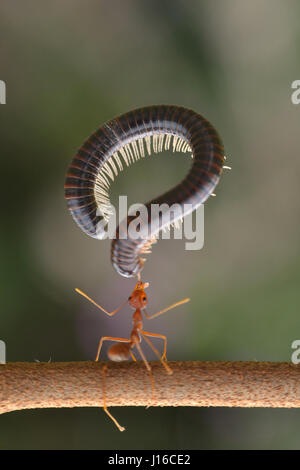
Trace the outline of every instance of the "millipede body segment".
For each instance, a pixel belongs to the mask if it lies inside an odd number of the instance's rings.
[[[147,203],[148,216],[141,228],[139,237],[132,238],[129,233],[125,236],[129,224],[138,216],[129,216],[116,228],[116,238],[112,241],[111,256],[112,264],[122,276],[133,277],[142,271],[144,260],[141,255],[148,251],[160,231],[166,229],[163,218],[159,216],[156,221],[151,219],[151,204],[179,205],[181,209],[180,215],[170,211],[169,224],[173,224],[205,202],[212,193],[220,178],[225,158],[223,144],[212,124],[199,114],[183,107],[168,105],[158,105],[136,109],[107,122],[98,129],[83,143],[69,165],[65,185],[65,195],[69,209],[74,219],[81,229],[90,236],[99,239],[103,238],[104,224],[110,217],[109,187],[111,182],[123,168],[152,153],[159,153],[165,150],[187,153],[192,157],[192,166],[186,177],[175,187]]]

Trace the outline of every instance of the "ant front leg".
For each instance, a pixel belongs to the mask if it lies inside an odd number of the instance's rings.
[[[123,307],[127,304],[128,300],[128,299],[122,304],[114,310],[111,312],[109,312],[103,308],[103,307],[98,304],[86,294],[79,289],[75,287],[75,291],[84,297],[102,311],[109,316],[113,316],[114,315]]]
[[[151,319],[155,318],[172,309],[180,305],[181,305],[190,301],[190,298],[186,298],[184,299],[173,304],[172,304],[164,309],[154,314],[150,315],[144,309],[144,313],[147,319]]]

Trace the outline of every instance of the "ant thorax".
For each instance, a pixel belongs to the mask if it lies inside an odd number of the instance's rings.
[[[143,317],[142,319],[142,314],[140,309],[137,309],[133,314],[133,315],[132,319],[134,324],[136,325],[141,322],[142,324]]]

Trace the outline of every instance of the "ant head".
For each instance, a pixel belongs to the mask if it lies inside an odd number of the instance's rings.
[[[149,285],[149,283],[143,283],[140,281],[138,281],[133,291],[128,300],[131,307],[135,309],[142,309],[146,307],[147,303],[147,297],[145,291],[145,290]]]

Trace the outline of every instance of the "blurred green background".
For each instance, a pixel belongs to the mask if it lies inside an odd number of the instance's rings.
[[[127,336],[131,328],[130,310],[126,309],[111,320],[73,292],[79,286],[108,309],[114,309],[129,293],[135,283],[118,275],[109,263],[110,241],[93,240],[80,231],[67,211],[63,189],[66,170],[71,158],[86,137],[103,122],[135,107],[166,103],[186,106],[200,112],[215,125],[223,139],[231,171],[224,174],[213,198],[205,205],[205,247],[199,252],[184,251],[184,241],[159,241],[146,263],[143,278],[150,282],[148,311],[153,312],[183,297],[191,296],[192,302],[152,321],[150,331],[168,335],[168,359],[173,360],[250,360],[290,361],[292,341],[300,338],[299,305],[300,256],[299,251],[299,135],[300,107],[291,103],[291,82],[299,78],[300,31],[299,24],[300,4],[295,0],[210,0],[121,0],[103,1],[55,0],[50,2],[2,0],[0,5],[1,68],[0,77],[7,84],[7,105],[0,105],[1,171],[1,305],[0,336],[7,344],[7,361],[69,361],[94,359],[99,339],[102,335]],[[181,449],[300,448],[299,410],[261,409],[113,409],[114,414],[127,431],[120,434],[100,408],[20,411],[0,416],[0,449]],[[181,155],[160,155],[140,162],[123,172],[112,187],[112,195],[127,194],[130,202],[143,202],[176,184],[191,164]]]

